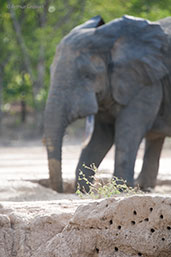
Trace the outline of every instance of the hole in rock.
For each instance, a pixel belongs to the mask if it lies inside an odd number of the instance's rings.
[[[171,227],[169,226],[166,227],[168,228],[166,229],[171,230]]]
[[[96,252],[99,253],[99,249],[97,248],[96,247]]]
[[[152,228],[151,227],[151,232],[154,233],[156,231]]]
[[[131,224],[134,225],[137,223],[135,221],[131,221]]]
[[[137,215],[137,213],[134,209],[133,214],[136,215]]]
[[[146,218],[143,220],[148,222],[149,220],[150,219]]]
[[[139,251],[138,256],[142,256],[142,252],[141,254]]]
[[[118,227],[119,231],[121,228],[120,224]]]
[[[151,213],[153,210],[152,206],[150,209]]]
[[[118,248],[116,246],[115,249],[116,253],[118,250]]]
[[[163,215],[160,215],[160,219],[163,219]]]
[[[108,207],[108,204],[106,204],[106,207]]]
[[[113,224],[113,220],[110,220],[109,223],[111,226]]]
[[[165,241],[165,238],[162,238],[162,241]]]

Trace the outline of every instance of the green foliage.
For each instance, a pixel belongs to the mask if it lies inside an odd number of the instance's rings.
[[[55,52],[56,46],[64,35],[68,33],[72,28],[79,23],[82,12],[84,0],[70,0],[66,1],[54,0],[40,0],[36,1],[30,0],[12,0],[2,2],[0,16],[0,37],[1,59],[1,65],[3,69],[3,104],[20,101],[24,98],[27,104],[35,109],[42,110],[45,104],[48,92],[50,72],[50,68]],[[17,32],[16,25],[15,27],[17,21],[20,33]],[[15,17],[12,16],[14,12]]]
[[[93,0],[95,1],[88,0],[86,6],[85,19],[87,19],[91,16],[94,16],[98,14],[102,16],[106,22],[107,22],[115,18],[121,17],[121,16],[126,14],[139,17],[145,18],[151,20],[157,20],[161,18],[163,18],[170,15],[171,11],[171,0],[163,0],[165,1],[157,0],[114,0],[116,1],[110,0],[103,1],[97,0]]]
[[[93,171],[94,175],[91,177],[94,181],[94,183],[89,182],[81,170],[80,169],[79,180],[84,180],[87,185],[89,185],[90,189],[89,193],[83,192],[83,194],[79,184],[78,185],[76,193],[80,198],[89,197],[94,199],[107,198],[115,196],[122,193],[127,194],[134,194],[138,192],[140,192],[141,191],[137,188],[128,187],[125,180],[114,177],[110,180],[110,181],[106,183],[102,180],[97,177],[97,169],[95,165],[95,164],[90,165],[90,167],[87,167],[87,166],[83,164],[83,168],[84,167]]]

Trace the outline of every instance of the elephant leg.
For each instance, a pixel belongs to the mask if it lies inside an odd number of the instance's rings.
[[[160,156],[164,141],[165,137],[153,138],[148,138],[147,136],[146,140],[144,157],[143,164],[141,172],[138,177],[136,181],[136,184],[140,186],[141,189],[146,190],[149,188],[154,188],[156,184],[156,182],[158,171],[159,166]]]
[[[115,155],[115,165],[114,176],[126,180],[129,186],[134,186],[134,169],[135,161],[138,149],[141,142],[146,133],[150,130],[159,110],[161,102],[162,96],[162,92],[161,87],[157,88],[158,87],[148,86],[150,87],[145,87],[129,102],[128,106],[124,107],[120,112],[117,117],[115,125],[115,142],[116,146]]]
[[[79,184],[81,191],[85,191],[88,192],[89,190],[89,183],[86,183],[85,179],[81,179],[83,176],[79,174],[81,170],[88,182],[92,183],[93,179],[94,171],[83,166],[84,163],[87,167],[91,167],[89,166],[94,163],[97,168],[99,168],[98,167],[108,151],[109,151],[114,142],[114,124],[110,123],[110,124],[103,121],[98,116],[98,114],[95,118],[95,124],[93,133],[90,141],[86,147],[82,150],[78,165],[76,169],[76,188]]]

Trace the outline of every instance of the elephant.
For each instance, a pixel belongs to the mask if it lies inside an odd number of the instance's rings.
[[[94,17],[71,30],[69,34],[65,36],[57,47],[55,56],[50,70],[51,76],[50,87],[45,110],[44,132],[47,151],[51,188],[59,192],[63,192],[62,174],[61,169],[63,137],[67,126],[75,120],[94,114],[94,130],[89,143],[83,149],[76,170],[76,182],[83,191],[89,192],[89,184],[79,175],[81,169],[88,182],[93,182],[92,174],[94,174],[92,170],[82,166],[83,162],[88,166],[93,163],[98,167],[110,148],[115,144],[115,153],[114,176],[124,179],[130,187],[137,183],[144,189],[155,187],[159,165],[160,155],[165,138],[171,135],[171,23],[171,17],[165,18],[157,22],[153,22],[140,18],[124,15],[123,17],[115,19],[106,24],[101,16]],[[145,139],[145,146],[142,169],[135,183],[134,179],[134,169],[137,152],[143,139]]]

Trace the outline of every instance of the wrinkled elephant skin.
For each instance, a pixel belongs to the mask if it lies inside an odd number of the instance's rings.
[[[51,186],[54,190],[62,192],[61,160],[62,156],[61,152],[63,136],[66,128],[74,120],[95,114],[94,130],[91,139],[82,151],[76,171],[76,181],[83,190],[89,191],[89,186],[79,174],[81,169],[88,181],[92,182],[93,171],[82,166],[83,162],[88,166],[94,163],[98,167],[113,144],[116,145],[114,175],[127,181],[130,186],[134,186],[134,168],[137,152],[142,139],[146,138],[146,145],[142,170],[136,182],[144,189],[155,186],[162,146],[166,136],[171,136],[171,120],[170,116],[171,102],[171,43],[171,18],[167,18],[157,22],[152,22],[139,18],[127,16],[112,21],[106,24],[100,16],[96,16],[85,23],[73,29],[58,45],[53,63],[51,67],[51,83],[45,111],[45,136],[48,156]]]

